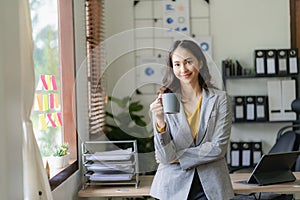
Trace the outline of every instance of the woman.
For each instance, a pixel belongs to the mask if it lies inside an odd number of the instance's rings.
[[[217,89],[211,84],[211,78],[205,57],[198,45],[192,41],[188,40],[176,41],[170,51],[167,66],[167,71],[163,81],[163,86],[158,97],[150,106],[150,110],[153,116],[155,151],[156,158],[159,164],[151,189],[151,195],[156,198],[162,200],[198,200],[202,199],[215,200],[228,200],[234,196],[230,178],[225,157],[230,136],[231,124],[231,112],[230,101],[225,92]],[[179,94],[180,98],[180,112],[177,114],[164,114],[161,98],[162,94],[168,92],[175,92]]]

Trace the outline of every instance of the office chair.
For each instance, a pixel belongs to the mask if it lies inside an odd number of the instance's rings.
[[[300,126],[298,125],[290,125],[283,127],[278,131],[275,143],[271,148],[269,151],[269,153],[274,153],[287,152],[297,150],[299,149],[298,134],[299,131],[295,130],[295,128],[299,128]]]

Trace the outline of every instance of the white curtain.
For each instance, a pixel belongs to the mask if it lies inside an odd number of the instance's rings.
[[[19,7],[19,28],[20,42],[21,50],[20,48],[21,60],[21,90],[22,94],[21,96],[23,105],[22,106],[23,141],[23,163],[24,185],[24,199],[29,200],[34,200],[38,199],[47,200],[51,200],[53,199],[49,183],[47,176],[36,140],[34,134],[31,120],[30,119],[31,110],[33,105],[34,98],[35,84],[33,64],[33,44],[31,26],[31,22],[29,6],[29,0],[20,0]]]

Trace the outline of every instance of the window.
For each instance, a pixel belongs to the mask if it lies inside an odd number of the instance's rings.
[[[69,176],[78,169],[78,161],[76,123],[75,95],[74,90],[75,83],[74,62],[74,49],[72,0],[60,1],[54,0],[50,1],[30,0],[30,4],[34,45],[34,62],[36,85],[36,91],[34,108],[31,117],[34,127],[35,134],[39,145],[42,157],[48,159],[54,151],[55,146],[64,143],[69,143],[70,161],[66,168],[56,169],[51,168],[51,174],[50,183],[52,191],[56,187]]]

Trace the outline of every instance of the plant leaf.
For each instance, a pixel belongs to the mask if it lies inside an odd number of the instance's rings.
[[[109,99],[111,101],[117,104],[119,107],[124,108],[124,105],[123,100],[115,97],[110,96]]]
[[[135,123],[140,126],[146,126],[147,125],[146,122],[140,119],[136,119],[138,120],[135,120]]]
[[[129,107],[129,111],[130,113],[133,112],[141,111],[143,109],[143,105],[142,105],[138,102],[134,102],[130,104]]]
[[[146,122],[143,120],[141,119],[145,116],[135,115],[133,115],[131,116],[135,123],[140,126],[146,126]]]
[[[109,112],[106,111],[105,114],[108,118],[109,117],[114,118],[113,114]]]

